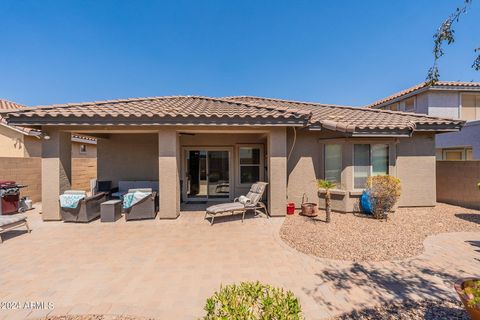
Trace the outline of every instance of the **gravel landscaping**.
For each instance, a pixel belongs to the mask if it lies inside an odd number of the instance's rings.
[[[131,316],[108,315],[67,315],[63,316],[49,316],[43,319],[48,320],[153,320],[153,318],[129,317]]]
[[[420,302],[406,301],[396,303],[391,303],[381,307],[371,308],[353,312],[331,319],[334,320],[421,320],[442,320],[446,319],[453,320],[468,320],[470,319],[467,313],[463,308],[460,302],[454,301],[424,301]]]
[[[325,212],[321,210],[316,218],[309,218],[296,214],[291,216],[287,216],[280,231],[281,238],[290,246],[302,252],[320,257],[339,260],[358,261],[378,261],[403,259],[420,254],[423,250],[423,242],[427,236],[448,232],[455,232],[480,231],[480,211],[444,204],[439,204],[434,208],[398,208],[395,213],[390,213],[388,220],[377,220],[365,215],[353,214],[332,213],[332,220],[329,224],[324,222]]]

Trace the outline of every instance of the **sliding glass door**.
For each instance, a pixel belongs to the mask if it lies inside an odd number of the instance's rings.
[[[231,166],[230,162],[231,156],[231,150],[221,149],[211,149],[189,148],[185,150],[185,189],[186,197],[187,201],[203,201],[215,199],[221,199],[230,198],[230,176]]]

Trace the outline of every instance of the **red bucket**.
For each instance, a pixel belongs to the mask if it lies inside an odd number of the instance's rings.
[[[289,215],[293,215],[295,212],[295,203],[288,203],[287,206],[287,214]]]

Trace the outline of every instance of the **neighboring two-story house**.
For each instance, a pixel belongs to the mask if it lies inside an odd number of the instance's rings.
[[[436,150],[437,160],[480,160],[480,82],[455,82],[439,81],[434,85],[430,85],[423,83],[407,89],[375,102],[366,107],[379,109],[427,114],[433,116],[446,117],[468,121],[460,132],[448,133],[440,134],[436,136]]]

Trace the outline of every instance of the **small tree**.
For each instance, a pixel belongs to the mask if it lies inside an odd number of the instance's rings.
[[[325,197],[325,205],[326,217],[326,221],[328,224],[331,220],[331,198],[330,189],[334,188],[335,187],[335,183],[331,182],[330,181],[321,179],[322,180],[318,180],[318,187],[326,190]]]
[[[372,205],[373,216],[378,219],[385,218],[387,213],[392,209],[398,200],[400,196],[401,192],[400,180],[392,176],[387,175],[383,176],[370,176],[367,181],[366,191],[370,194]]]

